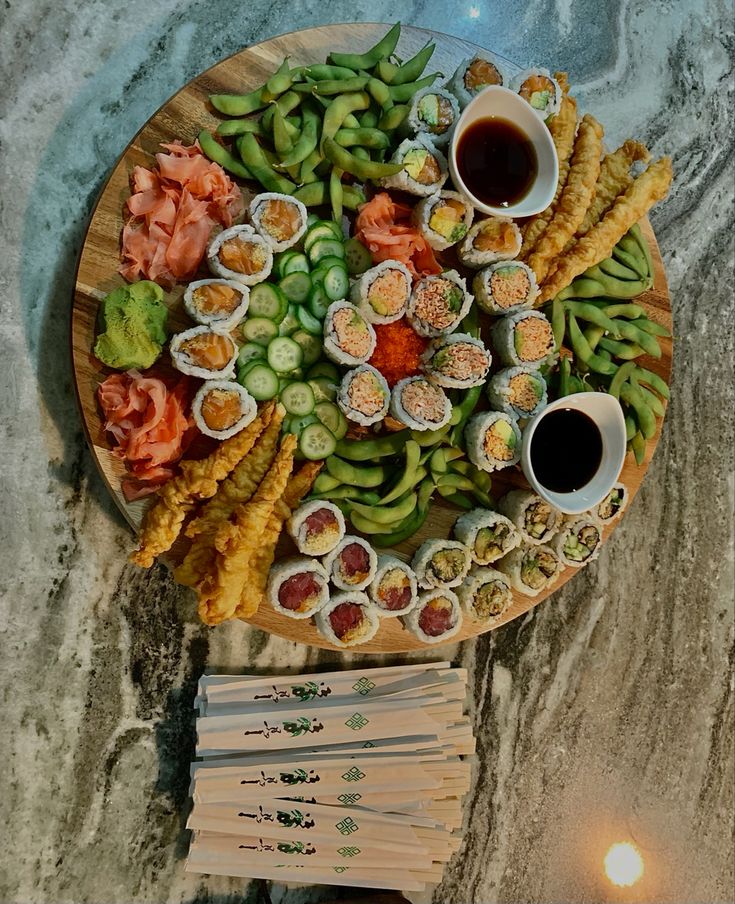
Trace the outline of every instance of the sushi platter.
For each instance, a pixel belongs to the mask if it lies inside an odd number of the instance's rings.
[[[96,464],[119,509],[142,540],[131,561],[148,568],[158,556],[182,583],[197,589],[200,618],[211,626],[234,617],[296,642],[363,653],[402,652],[473,637],[522,615],[574,576],[619,522],[588,514],[600,500],[548,528],[528,536],[529,483],[520,464],[523,429],[552,399],[608,393],[620,401],[624,464],[618,477],[628,505],[640,486],[662,432],[672,359],[671,314],[665,272],[646,212],[668,189],[671,167],[665,157],[634,177],[649,151],[632,139],[605,157],[600,124],[590,114],[578,117],[565,74],[519,67],[459,38],[406,26],[339,24],[286,34],[245,49],[199,75],[158,110],[122,152],[93,211],[79,260],[72,310],[72,365],[85,433]],[[493,180],[480,184],[451,136],[494,91],[538,137],[534,161],[549,152],[549,198],[526,214],[520,185],[518,222],[496,212]],[[545,550],[555,563],[550,579],[521,593],[521,549]],[[505,596],[503,608],[484,618],[471,609],[489,571]],[[483,560],[479,537],[495,529],[493,518],[520,535]],[[555,234],[552,206],[583,198],[572,232]],[[453,629],[431,632],[422,613],[451,604]],[[350,611],[359,640],[342,643],[334,610]],[[406,593],[405,602],[381,606],[381,586],[393,577]],[[474,63],[480,76],[496,66],[505,80],[471,91]],[[463,563],[444,581],[433,563],[436,551]],[[430,56],[430,69],[454,76],[440,86],[421,74]],[[519,140],[510,127],[492,137],[497,148]],[[575,556],[590,529],[596,538],[581,560]],[[510,396],[516,378],[531,402]],[[147,448],[145,465],[132,460],[132,448]],[[457,372],[457,361],[475,367],[480,376]],[[254,592],[250,569],[262,576],[263,590]],[[135,421],[155,410],[156,425]],[[299,586],[305,600],[288,601]]]

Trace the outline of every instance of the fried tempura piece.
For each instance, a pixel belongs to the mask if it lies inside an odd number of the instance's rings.
[[[234,520],[222,526],[228,528],[226,544],[217,544],[220,551],[216,558],[213,569],[199,586],[199,615],[203,622],[210,625],[217,624],[233,616],[241,598],[244,588],[249,584],[250,572],[249,564],[252,555],[262,541],[262,536],[275,505],[282,495],[287,484],[292,468],[297,439],[293,434],[287,434],[284,438],[274,461],[250,502],[237,506],[233,516]]]
[[[251,560],[250,567],[250,579],[242,594],[235,616],[241,619],[247,619],[254,614],[265,597],[265,591],[270,569],[275,558],[276,546],[285,522],[300,504],[311,488],[322,466],[321,462],[307,462],[301,468],[289,481],[282,497],[277,503],[269,518],[260,543]]]
[[[628,140],[613,153],[607,155],[603,158],[593,200],[576,234],[576,238],[581,238],[595,225],[612,205],[617,197],[629,188],[633,181],[630,170],[634,162],[641,161],[648,162],[650,154],[647,148],[636,140]]]
[[[570,284],[575,277],[581,274],[589,267],[610,256],[615,245],[630,228],[641,219],[656,202],[663,199],[668,192],[672,178],[672,169],[670,157],[663,157],[648,167],[615,202],[601,220],[564,255],[559,260],[557,268],[550,279],[542,287],[538,303],[542,303],[551,299]]]
[[[247,427],[232,437],[223,441],[207,458],[196,461],[185,461],[181,463],[179,474],[168,481],[159,491],[159,499],[147,513],[139,537],[139,548],[130,555],[130,561],[142,567],[150,568],[156,557],[171,548],[179,534],[185,517],[200,500],[211,498],[216,493],[218,485],[250,450],[264,429],[264,411],[272,411],[267,405]]]
[[[600,169],[603,129],[600,123],[590,114],[586,114],[579,125],[567,181],[561,193],[558,204],[552,218],[526,263],[534,270],[539,285],[543,282],[555,257],[575,234],[591,204]]]

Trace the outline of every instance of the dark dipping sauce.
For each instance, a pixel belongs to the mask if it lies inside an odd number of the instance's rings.
[[[516,203],[526,196],[534,182],[538,172],[538,162],[534,146],[526,134],[511,121],[497,117],[486,117],[475,122],[462,133],[459,140],[456,155],[458,171],[464,184],[475,197],[484,203],[494,207],[506,207]]]
[[[601,462],[603,445],[599,428],[589,416],[578,410],[569,408],[560,408],[543,417],[538,424],[531,440],[530,456],[533,469],[537,479],[545,488],[558,493],[570,493],[585,487],[595,475]]]

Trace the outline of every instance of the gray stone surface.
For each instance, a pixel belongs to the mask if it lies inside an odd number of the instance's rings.
[[[73,396],[68,350],[68,313],[75,261],[91,204],[120,149],[157,107],[191,77],[241,46],[299,27],[357,18],[403,21],[467,37],[522,63],[548,61],[568,70],[582,100],[605,124],[610,145],[632,133],[675,160],[676,182],[671,198],[653,216],[670,282],[677,339],[673,394],[664,437],[642,491],[597,562],[531,615],[457,650],[457,659],[470,667],[479,750],[476,782],[466,808],[466,840],[435,896],[435,902],[730,901],[733,893],[733,618],[732,495],[733,453],[733,97],[731,5],[723,0],[468,2],[374,3],[356,15],[357,4],[218,0],[108,3],[97,0],[6,0],[0,12],[0,251],[2,481],[0,671],[3,702],[0,897],[3,902],[254,902],[256,890],[243,882],[185,877],[183,816],[192,739],[192,686],[203,669],[308,667],[337,659],[237,625],[207,632],[182,607],[182,594],[161,567],[142,574],[124,564],[131,537],[108,497],[85,447]],[[630,838],[639,843],[646,861],[646,884],[628,896],[604,886],[600,862],[609,843]],[[325,901],[333,892],[271,887],[273,901]]]

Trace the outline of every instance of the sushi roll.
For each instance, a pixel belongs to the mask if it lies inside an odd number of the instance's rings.
[[[305,556],[293,556],[279,561],[271,568],[266,589],[266,595],[269,602],[274,609],[287,617],[295,619],[306,619],[313,615],[326,604],[329,599],[328,577],[326,572],[319,561]]]
[[[206,380],[213,379],[225,380],[233,378],[238,354],[237,345],[228,334],[205,325],[201,325],[174,335],[171,339],[169,350],[174,367],[185,374]]]
[[[380,372],[367,363],[347,372],[341,383],[336,403],[347,418],[363,426],[369,426],[383,420],[387,414],[391,395],[388,383]]]
[[[472,303],[472,297],[467,291],[465,280],[454,270],[448,270],[439,275],[426,276],[418,281],[414,287],[408,304],[407,317],[414,329],[419,335],[430,338],[450,333],[454,331],[469,311]]]
[[[549,545],[533,546],[524,546],[513,550],[496,564],[496,568],[509,577],[513,588],[530,597],[536,597],[544,590],[548,589],[555,580],[561,569],[561,564],[555,551]]]
[[[224,440],[236,434],[250,424],[257,416],[257,402],[240,384],[234,381],[207,380],[199,389],[192,402],[192,413],[197,426],[202,433],[215,439]]]
[[[457,249],[458,257],[465,266],[474,269],[480,268],[498,261],[512,260],[521,252],[522,238],[518,225],[509,218],[492,216],[477,222],[473,225]]]
[[[462,626],[462,612],[458,598],[455,593],[444,588],[440,588],[420,594],[416,604],[404,619],[404,625],[424,643],[431,644],[445,642],[458,633]]]
[[[458,192],[443,190],[423,199],[415,206],[412,216],[414,223],[420,230],[431,247],[436,250],[444,250],[460,241],[464,238],[472,224],[474,216],[474,209],[468,199]]]
[[[419,91],[413,97],[406,120],[407,127],[415,134],[427,137],[435,147],[446,147],[460,114],[459,105],[455,96],[445,89],[429,87]]]
[[[435,340],[423,355],[423,366],[430,381],[442,387],[465,389],[480,385],[485,381],[493,358],[481,340],[462,333],[454,333],[448,336]]]
[[[510,491],[498,501],[498,509],[513,523],[520,532],[524,543],[532,545],[548,543],[560,528],[563,518],[562,513],[532,491],[519,489]]]
[[[516,314],[511,314],[496,321],[492,328],[491,336],[494,348],[503,364],[510,366],[524,365],[530,368],[537,368],[553,360],[555,353],[555,343],[551,324],[543,314],[537,311],[522,311]]]
[[[559,112],[563,93],[559,84],[547,69],[534,68],[521,71],[512,81],[511,89],[527,101],[541,119],[545,120]]]
[[[184,294],[184,306],[190,317],[197,323],[218,328],[224,331],[232,330],[245,316],[249,305],[249,288],[233,280],[215,279],[206,279],[189,283]]]
[[[492,623],[507,611],[513,600],[510,580],[507,575],[493,568],[473,566],[467,578],[457,591],[460,602],[465,612],[474,619],[485,624]]]
[[[324,351],[335,363],[346,366],[352,366],[364,363],[373,355],[377,341],[375,331],[355,306],[346,301],[336,301],[328,307],[324,322]]]
[[[263,281],[270,275],[273,264],[273,252],[267,241],[249,225],[239,225],[228,228],[217,235],[209,244],[207,258],[209,268],[214,275],[246,285],[251,286]]]
[[[255,229],[259,233],[274,252],[281,252],[295,245],[306,231],[307,225],[307,210],[303,203],[292,197],[283,194],[267,192],[256,195],[249,204],[250,218]]]
[[[397,173],[379,180],[383,186],[421,196],[430,196],[441,189],[448,176],[448,167],[446,158],[431,142],[427,137],[421,136],[407,139],[400,144],[392,156],[390,162],[403,165],[403,169]]]
[[[331,552],[344,536],[346,528],[343,514],[337,506],[327,501],[311,501],[302,505],[292,514],[287,523],[287,529],[300,553],[311,556],[321,556]]]
[[[622,514],[626,507],[629,499],[629,494],[625,485],[621,483],[616,483],[606,497],[592,510],[588,514],[594,517],[604,526],[611,524]]]
[[[489,86],[506,84],[507,79],[502,69],[491,55],[479,54],[472,58],[467,58],[461,62],[448,84],[448,88],[457,99],[462,110],[480,91]]]
[[[416,551],[411,562],[411,566],[417,576],[418,586],[425,589],[438,588],[449,588],[458,586],[468,574],[471,564],[470,550],[460,541],[448,539],[430,539],[423,542]]]
[[[601,544],[601,525],[589,516],[576,516],[565,520],[559,532],[555,535],[550,544],[564,565],[578,568],[589,563],[598,556]]]
[[[374,550],[366,540],[356,536],[348,535],[342,538],[337,545],[323,560],[323,564],[330,581],[338,588],[345,591],[364,590],[370,583],[374,577],[377,566],[377,555]]]
[[[407,614],[416,604],[418,597],[417,581],[416,576],[410,566],[394,556],[386,555],[379,555],[377,569],[368,590],[369,596],[375,606],[380,617],[393,617]]]
[[[489,565],[497,561],[521,543],[521,534],[513,523],[503,515],[487,509],[474,509],[460,516],[454,526],[455,537],[462,543],[469,548],[472,560],[479,565]]]
[[[536,277],[532,269],[523,262],[513,260],[507,262],[503,261],[492,264],[475,275],[472,286],[477,302],[481,309],[494,316],[515,313],[519,311],[531,309],[539,293]]]
[[[351,289],[350,301],[357,306],[367,322],[383,324],[393,322],[404,316],[411,292],[412,282],[411,274],[406,266],[398,261],[386,260],[369,269],[356,280]]]
[[[504,412],[515,418],[526,419],[533,417],[546,407],[548,402],[546,381],[539,371],[523,366],[517,366],[504,369],[494,374],[487,385],[487,396],[493,409]]]
[[[391,393],[390,412],[393,417],[410,429],[421,431],[439,429],[449,422],[452,412],[452,406],[449,399],[440,387],[434,385],[422,376],[407,377],[395,384]]]
[[[316,626],[323,637],[336,646],[344,648],[356,646],[367,642],[373,638],[379,629],[380,621],[376,610],[370,602],[366,594],[359,590],[334,594],[331,598],[317,613],[315,617]]]
[[[472,463],[481,470],[486,471],[498,470],[516,464],[520,459],[522,443],[521,432],[515,420],[503,412],[484,412],[474,416],[469,420],[465,429],[465,438],[468,455]]]

